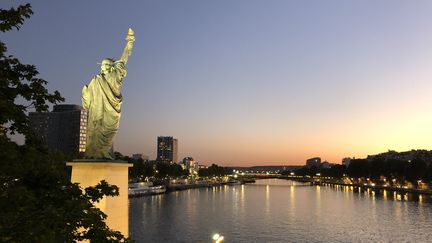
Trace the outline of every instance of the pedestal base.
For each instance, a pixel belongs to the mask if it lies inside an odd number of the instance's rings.
[[[134,165],[119,161],[108,161],[86,160],[78,160],[73,162],[67,162],[66,165],[72,167],[72,172],[71,181],[74,183],[79,183],[81,188],[83,189],[90,186],[95,186],[102,180],[104,180],[111,185],[116,185],[119,189],[119,196],[115,197],[104,197],[100,202],[95,204],[95,206],[101,209],[107,216],[106,222],[109,228],[116,231],[120,231],[125,237],[128,237],[129,230],[128,223],[128,168]]]

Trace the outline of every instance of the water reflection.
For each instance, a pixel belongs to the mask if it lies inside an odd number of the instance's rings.
[[[241,185],[240,192],[240,200],[242,212],[244,211],[245,199],[246,201],[245,194],[245,185]]]
[[[220,233],[225,236],[226,242],[396,242],[427,242],[431,236],[429,228],[432,223],[432,205],[430,195],[403,194],[387,190],[369,190],[352,186],[312,186],[285,180],[258,180],[256,184],[217,187],[209,189],[198,189],[174,192],[163,195],[130,199],[130,236],[138,242],[211,242],[211,236],[215,233]]]
[[[265,208],[266,216],[268,216],[270,211],[270,186],[268,185],[266,185],[265,192]]]
[[[328,185],[324,185],[327,187],[332,188],[337,191],[342,187],[344,191],[347,190],[354,190],[358,193],[362,194],[372,199],[373,200],[378,199],[382,200],[403,201],[410,201],[424,203],[422,202],[427,202],[432,203],[432,195],[425,195],[414,193],[400,192],[383,189],[364,188],[355,186]],[[391,193],[392,197],[388,197],[389,193]]]
[[[292,211],[294,211],[295,207],[295,190],[294,186],[291,185],[290,188],[290,193],[289,195],[290,203]]]

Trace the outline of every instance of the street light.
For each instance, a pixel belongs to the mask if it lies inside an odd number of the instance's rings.
[[[222,242],[224,240],[224,236],[221,235],[216,233],[217,234],[214,234],[212,238],[215,242],[216,243]]]

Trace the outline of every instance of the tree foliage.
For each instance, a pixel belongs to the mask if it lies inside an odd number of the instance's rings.
[[[38,73],[34,65],[23,64],[16,58],[11,55],[6,55],[7,49],[6,44],[0,41],[0,124],[4,125],[9,123],[9,126],[3,126],[2,132],[4,137],[8,131],[13,134],[17,132],[25,135],[27,139],[31,138],[32,132],[29,128],[29,120],[27,114],[28,109],[33,108],[37,111],[47,111],[49,103],[56,103],[65,100],[57,90],[50,94],[46,88],[47,81],[37,77]],[[0,31],[5,32],[14,29],[19,30],[25,18],[29,18],[32,13],[30,4],[20,6],[16,9],[4,10],[0,10]],[[25,101],[21,104],[17,104],[16,101],[19,98]]]
[[[134,159],[128,156],[124,156],[119,152],[114,152],[116,159],[126,161],[133,164],[133,168],[132,166],[129,170],[129,178],[133,181],[140,181],[146,177],[152,177],[160,179],[167,177],[179,177],[188,175],[188,171],[183,169],[181,165],[176,163],[172,163],[161,161],[145,161],[142,159]]]
[[[181,165],[180,165],[176,163],[171,163],[159,161],[157,161],[155,165],[156,170],[155,173],[155,177],[158,178],[163,178],[167,176],[175,177],[179,177],[185,175],[187,175],[187,171],[182,169]]]
[[[345,175],[356,178],[369,178],[373,180],[378,180],[383,177],[390,179],[391,178],[401,181],[407,180],[415,184],[419,180],[432,182],[432,163],[428,163],[421,158],[414,158],[413,160],[387,159],[377,157],[372,159],[353,159],[347,168],[345,165],[334,165],[330,168],[324,168],[317,166],[313,166],[309,168],[305,166],[295,171],[295,174],[301,176],[314,176],[318,173],[326,177],[341,178]],[[285,171],[281,174],[289,175],[290,171]]]
[[[199,176],[223,176],[225,175],[232,174],[232,169],[230,169],[226,167],[222,167],[215,164],[213,164],[207,168],[203,168],[198,171]]]
[[[371,160],[361,159],[353,160],[350,164],[348,168],[348,174],[352,177],[367,177],[373,179],[378,179],[382,176],[388,178],[392,178],[396,179],[400,181],[407,180],[414,183],[418,180],[432,181],[432,164],[428,164],[420,158],[415,158],[412,160],[386,159],[380,158],[375,158]]]
[[[37,77],[38,73],[34,65],[21,64],[18,59],[6,54],[7,50],[5,43],[0,42],[0,125],[2,129],[0,136],[0,242],[74,242],[87,239],[93,242],[112,242],[127,241],[121,233],[109,229],[104,220],[107,216],[92,204],[105,196],[118,196],[118,187],[108,185],[105,181],[101,181],[98,185],[81,190],[78,184],[71,183],[64,161],[64,155],[51,151],[40,145],[32,134],[27,113],[30,106],[37,111],[47,111],[49,104],[64,100],[56,90],[52,95],[46,88],[46,81]],[[33,13],[28,3],[15,9],[0,10],[0,31],[4,32],[14,29],[19,30],[25,19]],[[17,132],[23,134],[26,138],[26,145],[19,146],[7,137],[8,132]],[[17,103],[17,99],[26,103]]]
[[[132,160],[127,162],[133,162],[133,166],[129,169],[129,177],[134,180],[139,180],[142,178],[154,176],[154,171],[153,164],[145,161],[143,159],[139,159],[137,160]]]
[[[26,18],[30,18],[30,17],[33,13],[30,3],[25,5],[22,5],[17,7],[17,9],[13,8],[6,10],[0,9],[0,31],[4,32],[7,31],[11,30],[16,27],[16,30],[19,30],[23,23]]]
[[[2,149],[0,153],[1,160],[0,169],[0,216],[0,242],[73,242],[77,240],[90,239],[94,241],[118,242],[124,238],[119,232],[109,230],[104,221],[106,215],[92,204],[105,196],[118,196],[118,188],[110,185],[103,181],[94,187],[86,188],[84,194],[77,184],[73,184],[65,172],[64,164],[59,162],[65,159],[63,155],[32,146],[19,146],[0,136],[0,144]]]

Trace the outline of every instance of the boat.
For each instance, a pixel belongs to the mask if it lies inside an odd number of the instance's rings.
[[[148,195],[153,195],[162,194],[166,192],[166,187],[163,185],[154,186],[152,182],[140,182],[138,183],[133,183],[129,184],[128,196],[131,197],[136,197]]]
[[[241,181],[235,179],[231,179],[227,181],[227,185],[240,185],[241,183]]]

